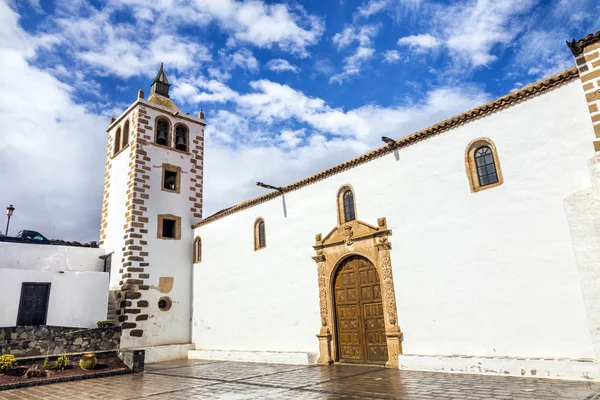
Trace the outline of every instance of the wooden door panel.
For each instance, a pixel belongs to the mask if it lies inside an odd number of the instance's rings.
[[[379,277],[375,268],[369,261],[360,257],[350,257],[340,266],[336,275],[334,284],[337,327],[336,331],[339,355],[339,362],[365,362],[383,364],[388,360],[381,292]]]

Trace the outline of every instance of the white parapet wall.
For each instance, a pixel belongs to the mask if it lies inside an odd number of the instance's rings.
[[[453,373],[481,374],[511,376],[518,376],[539,378],[578,380],[600,380],[600,368],[594,359],[524,358],[501,357],[451,356],[400,355],[399,360],[399,368],[406,370],[417,370]]]
[[[97,327],[97,321],[106,319],[108,295],[108,273],[84,271],[79,272],[67,271],[62,272],[56,271],[25,270],[2,268],[0,272],[0,280],[2,287],[0,291],[0,327],[16,326],[20,303],[22,283],[26,282],[43,283],[50,283],[50,290],[46,325],[91,328]]]
[[[77,271],[94,271],[99,272],[103,271],[104,262],[100,257],[105,254],[105,250],[100,248],[78,247],[55,245],[43,245],[5,242],[0,242],[0,269],[6,268],[30,270]]]

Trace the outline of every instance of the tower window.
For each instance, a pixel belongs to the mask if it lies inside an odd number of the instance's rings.
[[[120,151],[121,147],[121,128],[119,127],[116,132],[115,136],[114,145],[114,155],[115,155]]]
[[[166,163],[162,165],[162,190],[165,191],[177,193],[180,193],[181,168],[177,166]]]
[[[170,128],[169,123],[166,119],[162,118],[158,118],[156,122],[156,133],[155,142],[160,145],[165,146],[169,146],[170,140]]]
[[[165,238],[175,238],[175,233],[176,221],[174,220],[168,219],[164,219],[163,221],[162,236]]]
[[[124,125],[123,131],[122,148],[126,147],[128,145],[129,141],[129,133],[130,127],[129,120],[127,120]]]
[[[171,214],[167,214],[165,215],[158,215],[158,228],[157,237],[160,239],[181,240],[181,218]]]
[[[177,150],[186,151],[188,151],[188,130],[186,126],[180,124],[176,126],[175,131],[176,137],[175,146]]]
[[[495,144],[489,139],[483,138],[472,141],[466,150],[465,161],[468,177],[472,192],[476,192],[482,190],[491,188],[503,184],[503,179]]]

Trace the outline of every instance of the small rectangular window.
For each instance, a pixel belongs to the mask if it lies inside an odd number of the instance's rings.
[[[163,221],[162,236],[166,238],[175,238],[176,236],[176,222],[175,220],[167,219],[163,219]]]
[[[181,167],[180,167],[166,163],[162,165],[162,183],[161,190],[173,193],[180,194],[181,171]]]
[[[157,238],[161,239],[176,240],[181,240],[181,217],[176,216],[171,214],[163,214],[158,216]]]

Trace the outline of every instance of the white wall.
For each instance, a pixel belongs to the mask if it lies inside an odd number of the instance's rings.
[[[104,249],[53,245],[41,245],[4,242],[0,242],[0,269],[5,268],[34,270],[71,271],[103,271],[104,261],[99,258],[105,254]]]
[[[318,351],[316,335],[320,327],[316,265],[312,259],[315,233],[328,233],[336,224],[336,194],[342,184],[351,184],[355,189],[358,219],[375,224],[378,217],[385,217],[393,232],[391,253],[400,328],[404,333],[404,354],[548,357],[594,357],[569,232],[563,206],[563,198],[590,184],[585,161],[592,156],[593,133],[580,81],[574,81],[548,93],[400,150],[398,161],[393,153],[285,195],[288,217],[284,216],[281,197],[202,226],[194,231],[203,238],[203,261],[194,266],[194,304],[193,337],[197,349],[269,351]],[[472,194],[465,171],[465,148],[478,137],[490,137],[496,144],[505,182],[498,187]],[[253,251],[253,223],[260,215],[266,221],[267,249]]]
[[[119,271],[123,254],[124,237],[125,233],[123,227],[125,224],[128,179],[131,145],[117,156],[112,159],[112,166],[110,172],[109,185],[108,210],[106,219],[107,225],[105,230],[106,234],[106,238],[101,246],[105,250],[107,254],[113,252],[111,260],[112,269],[110,277],[110,288],[114,290],[120,287],[118,283],[121,279],[121,275]],[[123,128],[125,120],[123,120],[109,132],[108,139],[114,142],[114,136],[118,127]],[[133,127],[132,120],[130,117],[130,141],[133,135]]]
[[[22,282],[28,282],[51,283],[47,318],[46,325],[91,328],[96,327],[97,321],[106,319],[108,294],[108,273],[87,271],[81,272],[66,271],[62,273],[54,270],[26,270],[2,268],[0,272],[1,289],[0,294],[0,327],[8,327],[16,325],[21,293]]]

